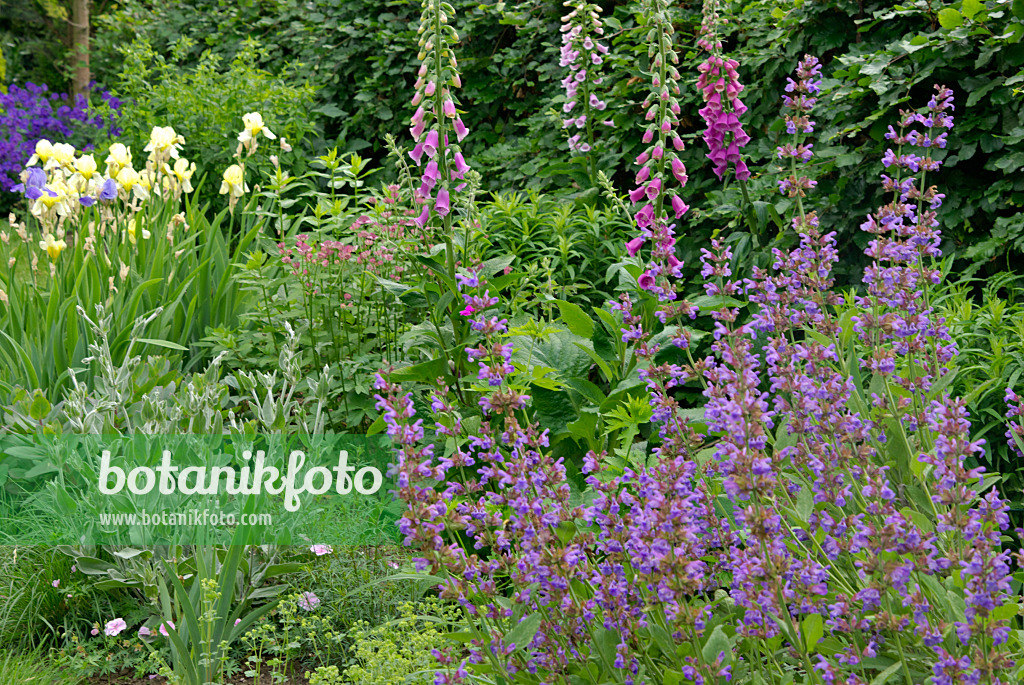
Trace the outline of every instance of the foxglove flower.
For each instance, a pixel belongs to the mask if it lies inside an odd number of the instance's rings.
[[[730,163],[734,166],[737,180],[744,181],[750,178],[750,173],[739,151],[750,139],[741,126],[740,117],[748,109],[738,97],[744,88],[740,83],[736,69],[739,65],[736,60],[723,58],[721,43],[716,34],[716,26],[720,20],[717,0],[705,0],[704,15],[698,45],[710,54],[698,68],[700,73],[697,84],[706,106],[698,112],[708,125],[703,138],[709,149],[708,158],[714,165],[713,172],[722,180]]]
[[[585,0],[569,0],[563,4],[573,9],[562,17],[562,43],[559,66],[568,69],[568,73],[561,83],[565,92],[565,103],[561,109],[569,117],[563,120],[563,129],[575,128],[579,132],[569,137],[569,149],[573,152],[589,155],[588,170],[592,179],[595,175],[594,158],[591,154],[594,144],[594,130],[600,115],[607,107],[607,102],[599,97],[595,90],[604,82],[600,75],[600,68],[608,53],[607,45],[601,41],[605,31],[600,17],[601,7]],[[611,125],[612,121],[604,120],[603,125]]]
[[[469,133],[458,112],[458,103],[453,91],[462,85],[457,62],[452,46],[460,40],[458,34],[450,24],[455,15],[454,9],[449,3],[438,0],[423,0],[418,42],[421,65],[418,71],[412,103],[417,108],[412,117],[410,132],[414,140],[414,148],[409,154],[415,164],[420,167],[426,157],[427,165],[416,197],[423,207],[415,222],[422,228],[428,223],[432,211],[448,223],[451,206],[451,193],[463,189],[464,183],[455,184],[463,178],[468,168],[459,145]],[[449,133],[454,134],[455,142],[450,141]]]

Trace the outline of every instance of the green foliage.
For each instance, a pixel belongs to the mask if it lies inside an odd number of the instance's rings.
[[[314,87],[287,70],[277,75],[257,67],[266,54],[254,40],[244,41],[230,60],[212,51],[205,51],[194,66],[183,66],[181,60],[191,43],[186,39],[175,45],[169,60],[161,50],[141,38],[122,49],[123,63],[112,88],[117,95],[130,103],[118,124],[125,130],[121,140],[139,150],[145,145],[154,126],[170,126],[183,136],[197,163],[197,178],[207,174],[208,179],[199,196],[205,201],[216,197],[222,173],[232,162],[238,146],[237,135],[242,129],[242,115],[259,111],[272,131],[296,145],[315,129],[308,115],[314,96]]]
[[[446,646],[449,634],[458,626],[462,616],[460,609],[431,596],[416,603],[407,603],[399,606],[399,617],[392,621],[372,628],[364,622],[356,625],[351,634],[354,644],[351,650],[351,657],[357,663],[345,670],[344,675],[348,681],[365,685],[388,685],[392,683],[406,683],[410,685],[428,685],[435,682],[434,674],[440,667],[430,651]]]
[[[60,400],[63,390],[71,386],[71,374],[78,371],[77,379],[90,388],[99,368],[86,362],[90,342],[97,340],[93,324],[105,332],[114,365],[130,355],[164,352],[175,355],[198,343],[208,326],[234,323],[244,302],[228,271],[253,238],[252,228],[231,246],[222,227],[227,210],[207,221],[204,208],[187,202],[185,212],[176,215],[176,203],[158,203],[133,218],[114,218],[95,242],[79,239],[52,258],[36,246],[42,230],[21,223],[0,247],[5,268],[0,269],[0,289],[6,293],[4,304],[0,304],[0,357],[4,361],[0,377],[0,394],[9,399],[15,388],[43,389],[51,403]],[[135,331],[139,317],[146,317],[142,329]],[[188,359],[187,364],[201,363],[201,356]]]
[[[1024,374],[1024,294],[1019,275],[1007,273],[995,276],[980,283],[969,278],[954,284],[937,299],[937,305],[949,324],[960,351],[955,379],[953,383],[954,393],[966,398],[976,436],[985,440],[985,453],[981,464],[987,472],[1000,474],[1003,480],[998,489],[1019,508],[1024,500],[1024,465],[1010,450],[1004,435],[1006,428],[1004,393],[1006,388],[1020,388]]]
[[[81,679],[75,675],[67,673],[63,668],[53,662],[45,655],[41,653],[21,653],[0,651],[0,682],[7,683],[45,683],[49,685],[77,685]]]
[[[6,76],[0,67],[0,89],[4,80],[21,83],[28,81],[49,84],[55,92],[61,92],[70,81],[71,66],[68,54],[66,24],[68,13],[67,9],[60,0],[0,0],[0,43],[3,47],[0,65],[6,60]]]
[[[244,566],[248,540],[253,531],[251,526],[243,524],[238,527],[231,545],[224,549],[198,548],[193,559],[190,589],[186,588],[179,576],[180,568],[165,561],[166,575],[159,578],[159,594],[162,613],[159,623],[170,644],[172,669],[163,664],[163,675],[172,675],[180,685],[204,685],[224,676],[230,646],[249,630],[256,622],[276,606],[276,600],[255,608],[250,605],[254,595],[236,595],[237,575],[245,576]]]

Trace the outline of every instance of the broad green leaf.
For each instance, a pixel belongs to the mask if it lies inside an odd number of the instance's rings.
[[[963,23],[963,14],[952,8],[944,8],[938,12],[938,19],[941,26],[947,30],[952,30],[960,27]]]
[[[964,17],[969,20],[973,20],[974,16],[979,12],[985,9],[985,7],[981,0],[963,0],[961,10]]]
[[[892,675],[896,674],[903,666],[902,661],[898,661],[891,665],[876,676],[872,681],[872,685],[884,685]]]
[[[814,613],[806,616],[801,622],[801,632],[803,635],[806,647],[809,653],[814,653],[816,645],[824,635],[823,617],[820,614]]]
[[[585,312],[582,308],[571,302],[564,300],[556,300],[559,310],[561,319],[572,333],[587,339],[592,337],[594,330],[594,322]]]
[[[716,625],[711,634],[706,641],[702,649],[702,654],[704,661],[710,663],[715,662],[723,652],[726,656],[725,662],[731,662],[732,649],[730,640],[723,630],[722,625]]]
[[[528,647],[539,630],[542,622],[542,616],[538,611],[525,617],[511,630],[506,634],[503,641],[506,647],[510,644],[515,644],[517,650],[524,649]]]

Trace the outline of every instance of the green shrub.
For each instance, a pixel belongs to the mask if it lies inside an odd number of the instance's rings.
[[[446,635],[462,616],[458,608],[432,597],[416,603],[407,603],[399,607],[400,617],[393,621],[373,628],[362,622],[353,629],[351,636],[355,641],[350,654],[357,664],[347,668],[344,674],[349,682],[365,685],[389,685],[400,683],[411,685],[428,685],[434,683],[434,674],[438,664],[431,651],[445,646],[448,642]]]
[[[242,116],[250,112],[260,112],[270,129],[291,144],[300,142],[315,129],[308,115],[314,99],[314,87],[288,71],[275,75],[256,66],[265,56],[259,45],[253,40],[244,41],[230,61],[211,51],[205,52],[194,66],[182,66],[181,59],[190,42],[184,38],[171,52],[170,60],[146,40],[140,39],[123,49],[124,62],[113,89],[126,103],[120,124],[124,130],[122,140],[139,150],[146,144],[153,126],[170,126],[185,139],[190,155],[197,164],[197,178],[207,175],[207,180],[199,190],[202,201],[216,198],[223,170],[231,164],[238,145],[237,136],[242,129]]]

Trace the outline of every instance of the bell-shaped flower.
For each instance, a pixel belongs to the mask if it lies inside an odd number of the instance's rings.
[[[443,217],[447,215],[450,211],[450,199],[448,189],[441,187],[438,192],[435,208],[439,215]]]
[[[626,243],[626,247],[627,251],[630,256],[635,256],[639,251],[645,242],[645,238],[643,236],[639,236],[634,238]]]
[[[420,165],[424,151],[424,143],[421,142],[414,146],[413,150],[408,153],[411,158],[412,158],[416,165]]]
[[[429,220],[429,208],[425,203],[419,216],[414,220],[417,225],[421,228],[425,227]]]
[[[422,179],[424,184],[431,189],[435,186],[439,178],[439,170],[437,160],[431,160],[425,168]]]
[[[677,219],[681,217],[689,208],[677,194],[672,196],[671,204]]]
[[[454,170],[452,173],[452,177],[458,179],[462,179],[470,167],[466,162],[461,152],[456,152],[454,156]]]
[[[423,151],[427,156],[428,158],[432,158],[437,154],[439,141],[438,131],[436,129],[432,129],[427,135],[425,140],[423,143]]]
[[[468,130],[460,118],[456,118],[453,125],[455,131],[457,136],[457,141],[460,142],[468,135]]]

